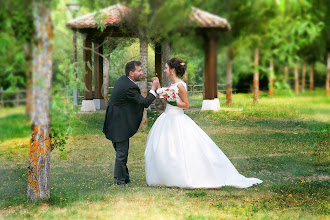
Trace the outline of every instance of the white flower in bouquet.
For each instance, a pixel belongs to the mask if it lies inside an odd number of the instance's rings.
[[[175,88],[166,87],[162,87],[162,88],[157,89],[157,93],[158,93],[160,98],[162,99],[166,99],[169,104],[175,103],[176,102],[176,98],[178,94],[177,90],[173,89]]]

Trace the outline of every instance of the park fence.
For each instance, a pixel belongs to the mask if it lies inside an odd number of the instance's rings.
[[[0,91],[0,106],[3,107],[7,106],[9,107],[14,106],[25,105],[26,103],[26,90],[24,89],[17,89],[12,91],[8,91],[4,90],[1,86]],[[192,85],[187,85],[188,93],[190,95],[194,95],[203,94],[204,88],[204,84],[190,84]],[[218,92],[223,93],[227,92],[226,91],[226,84],[218,84]],[[84,97],[83,98],[82,92],[79,93],[82,94],[78,96],[78,104],[81,104]],[[110,97],[113,87],[109,87],[109,95]],[[151,83],[149,83],[149,90],[151,87]],[[233,93],[235,93],[236,89],[233,89]]]
[[[0,105],[1,107],[10,106],[18,106],[22,104],[26,104],[26,90],[24,89],[19,89],[7,91],[5,90],[1,87],[0,90]]]

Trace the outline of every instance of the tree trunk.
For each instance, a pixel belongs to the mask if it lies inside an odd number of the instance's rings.
[[[285,66],[284,69],[284,80],[287,85],[288,83],[288,79],[289,73],[288,66]]]
[[[75,30],[73,30],[73,40],[74,54],[73,58],[74,66],[76,67],[77,63],[77,31]],[[76,106],[78,105],[78,88],[73,88],[73,105]],[[77,78],[77,74],[75,73],[75,78]],[[77,68],[75,68],[75,72],[76,72]]]
[[[294,66],[294,81],[295,79],[294,89],[297,95],[298,93],[299,95],[299,81],[298,66],[297,61]]]
[[[309,90],[312,91],[314,90],[314,64],[312,64],[310,68],[310,77]]]
[[[28,170],[28,198],[32,200],[43,199],[48,199],[50,195],[49,181],[50,167],[51,138],[50,135],[50,95],[52,72],[52,63],[53,49],[52,40],[53,36],[51,14],[48,5],[36,2],[33,2],[33,13],[34,17],[35,31],[33,51],[33,95],[34,99],[33,106],[32,123],[31,127],[32,133],[31,137]]]
[[[141,92],[142,96],[146,97],[147,96],[148,84],[147,86],[148,67],[148,43],[146,40],[140,39],[140,53],[141,67],[144,74],[141,81],[140,80],[139,85]],[[140,129],[145,130],[147,126],[147,109],[144,109],[144,111],[142,121],[140,125]]]
[[[104,63],[104,68],[103,79],[103,83],[102,88],[104,89],[101,89],[103,94],[103,97],[105,101],[105,105],[107,106],[109,98],[108,96],[109,90],[109,61],[107,57],[103,57]]]
[[[226,92],[226,103],[227,105],[231,105],[232,103],[232,66],[233,52],[231,48],[228,48],[227,55],[227,75]]]
[[[325,84],[326,90],[326,95],[329,96],[330,94],[329,88],[330,74],[330,52],[328,52],[327,59],[327,69],[326,82],[326,86]]]
[[[183,77],[183,81],[188,85],[188,74],[187,70],[186,70]]]
[[[108,96],[109,90],[109,85],[110,87],[109,80],[109,72],[110,64],[111,50],[110,43],[106,44],[106,47],[109,48],[109,52],[108,54],[103,56],[103,82],[101,90],[103,98],[104,98],[105,102],[105,106],[107,106],[109,98]]]
[[[253,101],[254,103],[258,102],[259,88],[259,69],[258,71],[259,65],[259,52],[258,48],[255,48],[254,55],[254,65],[255,71],[254,69],[253,84]]]
[[[269,95],[272,99],[273,98],[273,94],[274,90],[273,91],[274,77],[274,66],[273,59],[271,59],[270,62],[270,69],[269,84]]]
[[[33,55],[32,44],[28,43],[26,43],[24,48],[25,52],[25,66],[26,84],[26,104],[25,113],[26,117],[31,118],[32,118],[32,110],[33,112],[32,105],[33,100],[32,91],[32,63]]]
[[[301,90],[303,94],[305,91],[305,85],[306,71],[306,61],[303,61],[302,72],[302,81]]]
[[[166,60],[167,62],[170,58],[170,45],[168,41],[164,41],[162,44],[162,51],[161,49],[162,53],[162,68],[166,67],[165,66]],[[171,85],[171,82],[169,78],[166,78],[165,74],[162,70],[162,87],[167,87]]]

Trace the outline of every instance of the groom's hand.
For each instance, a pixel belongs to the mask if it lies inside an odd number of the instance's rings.
[[[158,77],[153,77],[152,80],[152,85],[151,89],[154,91],[156,91],[157,87],[158,89],[159,87],[160,86]]]
[[[158,77],[152,77],[151,81],[154,82],[156,80],[158,80],[159,83],[159,81]]]

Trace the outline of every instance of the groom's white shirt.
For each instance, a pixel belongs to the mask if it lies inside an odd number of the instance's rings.
[[[156,97],[157,96],[154,90],[150,90],[149,92]],[[130,80],[134,83],[137,84],[137,83],[127,76],[129,80]]]

